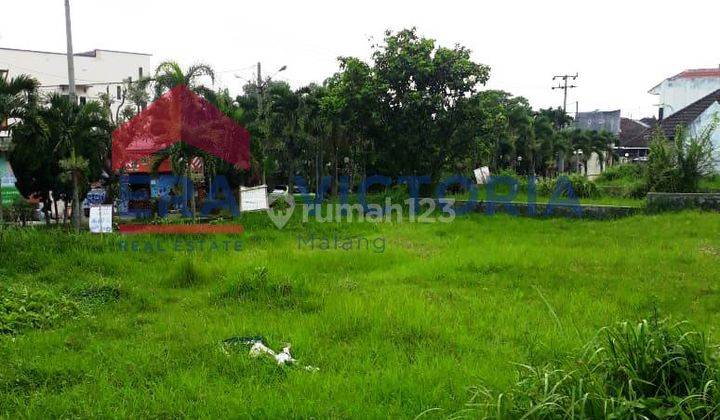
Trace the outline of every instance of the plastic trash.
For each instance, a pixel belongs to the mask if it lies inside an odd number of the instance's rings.
[[[267,346],[264,342],[263,337],[257,336],[255,337],[232,337],[223,341],[224,345],[244,345],[250,347],[249,354],[251,357],[256,358],[265,355],[274,359],[278,365],[294,365],[297,361],[292,356],[290,350],[292,345],[288,344],[280,352],[276,352]],[[303,369],[310,372],[315,372],[319,371],[319,368],[314,366],[303,366]]]

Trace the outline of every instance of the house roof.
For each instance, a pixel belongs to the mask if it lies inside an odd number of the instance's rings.
[[[694,69],[688,69],[681,72],[665,80],[675,80],[685,78],[720,78],[720,67],[716,68]],[[649,93],[654,93],[655,89],[660,86],[662,82],[656,85],[650,89]]]
[[[619,140],[619,147],[639,147],[637,146],[630,146],[629,144],[637,137],[641,135],[644,131],[650,127],[650,126],[646,124],[641,121],[637,121],[632,119],[622,117],[620,123],[620,132],[618,136]]]
[[[666,138],[670,139],[674,137],[677,127],[681,125],[688,127],[711,106],[716,102],[720,102],[720,89],[717,90],[702,98],[664,119],[656,126],[647,128],[638,136],[632,139],[628,140],[628,145],[625,147],[648,147],[649,142],[655,131],[656,127],[662,131]]]

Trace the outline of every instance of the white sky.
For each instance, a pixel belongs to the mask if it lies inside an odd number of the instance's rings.
[[[369,58],[371,37],[381,41],[384,30],[416,26],[422,35],[437,39],[441,45],[462,44],[472,49],[474,60],[492,66],[489,86],[527,97],[535,108],[562,105],[562,90],[551,90],[553,75],[579,72],[578,87],[569,92],[568,109],[573,111],[578,100],[580,110],[622,109],[624,115],[638,118],[655,113],[655,97],[646,93],[654,84],[685,69],[720,66],[717,19],[720,15],[720,1],[669,1],[611,0],[588,2],[583,0],[505,1],[481,1],[367,0],[354,2],[320,1],[121,0],[71,0],[75,52],[99,48],[153,53],[154,64],[169,58],[185,64],[201,61],[212,65],[220,75],[219,84],[237,92],[243,81],[232,76],[237,73],[246,78],[254,77],[254,63],[262,60],[265,75],[286,64],[289,69],[276,77],[288,81],[295,87],[325,78],[337,70],[336,56],[347,55]],[[65,51],[64,0],[0,0],[0,47]]]

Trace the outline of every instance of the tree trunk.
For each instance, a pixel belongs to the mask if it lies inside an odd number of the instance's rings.
[[[78,172],[74,169],[72,173],[73,187],[73,215],[74,225],[76,233],[80,233],[81,216],[81,212],[79,196],[79,179]]]
[[[49,226],[50,224],[50,217],[51,209],[49,192],[48,192],[43,202],[43,211],[45,218],[46,225]]]
[[[55,193],[53,192],[52,192],[52,200],[55,212],[55,220],[56,226],[59,222],[59,216],[57,204],[57,197],[55,197]]]
[[[194,186],[193,184],[192,188],[186,188],[186,190],[193,190],[185,192],[190,192],[191,210],[192,214],[192,222],[196,224],[196,204]],[[188,156],[187,171],[187,182],[192,183],[192,174],[191,163],[192,161],[190,156]]]

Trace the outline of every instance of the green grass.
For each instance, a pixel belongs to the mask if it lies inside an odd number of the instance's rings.
[[[517,382],[517,363],[539,366],[576,354],[607,324],[650,317],[655,311],[678,320],[687,319],[705,333],[709,342],[717,342],[720,322],[720,214],[688,212],[604,221],[473,216],[459,218],[450,224],[369,223],[304,225],[295,220],[280,232],[262,215],[246,216],[242,251],[175,252],[168,237],[139,237],[134,239],[169,249],[164,252],[118,252],[119,242],[133,237],[76,235],[54,230],[10,230],[0,238],[0,301],[26,296],[44,316],[38,323],[15,323],[15,334],[0,334],[0,414],[10,417],[174,417],[178,416],[411,418],[431,408],[443,409],[429,414],[443,416],[463,410],[478,385],[500,393]],[[249,358],[245,350],[224,348],[222,341],[233,336],[263,336],[273,349],[289,342],[299,363],[320,367],[318,372],[278,367],[265,360]],[[385,239],[385,252],[298,249],[297,234],[361,236]],[[0,314],[18,317],[17,305],[3,304]]]

